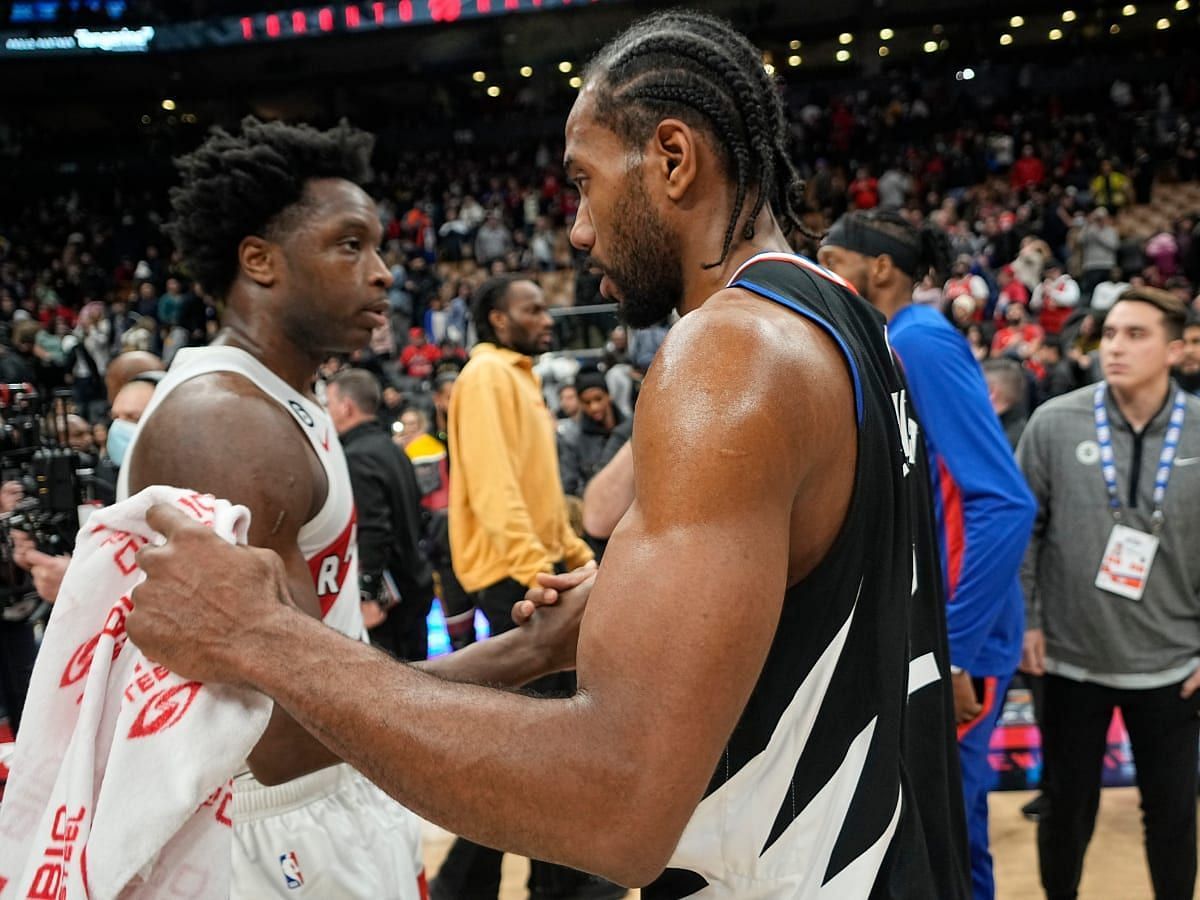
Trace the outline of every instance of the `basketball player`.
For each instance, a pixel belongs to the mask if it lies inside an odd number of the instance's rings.
[[[929,271],[946,272],[950,256],[946,235],[935,227],[919,230],[892,211],[855,211],[840,218],[825,237],[818,253],[822,263],[852,283],[862,296],[889,319],[889,340],[898,355],[927,439],[929,473],[936,502],[937,537],[943,569],[959,753],[969,836],[974,900],[993,900],[995,890],[988,830],[988,794],[996,779],[989,758],[990,739],[1003,708],[1005,694],[1020,658],[1024,631],[1023,597],[1017,577],[1037,509],[992,407],[983,374],[966,341],[938,310],[912,302],[913,285]]]
[[[240,136],[219,131],[180,164],[184,184],[172,192],[174,238],[200,280],[227,302],[224,328],[210,348],[180,350],[145,411],[120,473],[120,499],[151,484],[187,485],[246,506],[253,512],[249,543],[272,550],[282,558],[289,597],[323,630],[363,642],[353,500],[346,462],[331,421],[311,393],[311,382],[321,359],[364,346],[372,330],[385,321],[390,273],[377,252],[381,237],[378,211],[359,185],[369,177],[370,136],[343,126],[326,132],[246,119]],[[370,783],[311,740],[279,705],[268,728],[234,785],[234,897],[421,897],[424,890],[418,821]],[[544,655],[524,628],[506,644],[492,642],[431,666],[449,677],[483,678],[513,685],[546,669]],[[328,673],[343,663],[339,649],[312,670]],[[251,618],[228,623],[231,634],[255,630],[257,622]]]
[[[932,649],[910,666],[909,607],[937,608],[932,579],[914,579],[914,528],[930,526],[914,505],[923,463],[879,316],[839,278],[789,252],[784,230],[798,226],[799,183],[788,152],[782,104],[755,48],[721,21],[697,13],[667,12],[642,20],[607,46],[592,64],[566,126],[566,170],[581,192],[572,236],[634,327],[658,323],[675,307],[683,315],[661,348],[641,394],[634,431],[635,502],[613,535],[579,632],[577,695],[553,701],[445,681],[385,659],[296,611],[284,564],[271,552],[223,545],[164,508],[150,514],[169,542],[141,554],[149,578],[136,596],[129,633],[150,656],[192,678],[254,686],[270,695],[327,746],[416,811],[473,840],[645,886],[644,898],[958,898],[967,895],[955,840],[929,842],[915,795],[932,786],[912,781],[903,761],[905,740],[927,724],[912,716],[908,693],[929,691],[949,716],[948,684]],[[944,765],[932,787],[940,792],[958,776]],[[932,573],[937,561],[918,557],[918,572]],[[447,767],[474,777],[447,780]]]

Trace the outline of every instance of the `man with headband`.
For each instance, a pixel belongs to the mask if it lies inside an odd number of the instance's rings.
[[[889,341],[900,360],[926,440],[943,569],[960,756],[970,844],[973,888],[976,900],[990,900],[994,895],[992,863],[988,847],[987,796],[993,777],[988,761],[988,743],[1003,706],[1004,693],[1021,655],[1024,607],[1017,576],[1035,513],[1034,502],[990,404],[985,378],[966,341],[936,309],[911,303],[913,287],[932,269],[943,273],[950,256],[945,234],[933,228],[917,229],[893,212],[853,212],[838,220],[825,238],[818,253],[821,263],[854,285],[860,294],[888,318]]]

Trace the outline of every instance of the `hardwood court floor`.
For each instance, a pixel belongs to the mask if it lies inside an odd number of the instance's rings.
[[[1079,900],[1153,900],[1143,850],[1137,790],[1133,788],[1104,789],[1095,833],[1085,863]],[[1043,896],[1040,889],[1035,842],[1036,825],[1021,816],[1020,807],[1035,795],[1030,792],[998,792],[991,795],[991,837],[997,884],[997,900],[1040,900]],[[500,900],[524,900],[528,863],[524,859],[506,856]],[[450,845],[451,837],[439,829],[427,825],[425,853],[427,870],[432,877]],[[631,899],[639,896],[637,892],[631,892]]]
[[[1139,796],[1136,788],[1104,788],[1094,835],[1086,856],[1079,896],[1081,900],[1153,900],[1143,845]],[[1044,897],[1040,889],[1036,848],[1036,824],[1025,820],[1019,809],[1034,796],[1034,792],[993,792],[990,797],[990,829],[997,887],[997,900],[1037,900]]]

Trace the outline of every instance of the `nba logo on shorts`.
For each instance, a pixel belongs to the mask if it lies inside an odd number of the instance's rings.
[[[296,889],[302,886],[304,882],[303,876],[299,866],[298,860],[294,851],[291,851],[279,857],[281,869],[286,885],[288,889]]]

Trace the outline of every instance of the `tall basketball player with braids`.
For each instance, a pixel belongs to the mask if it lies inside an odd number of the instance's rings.
[[[906,740],[924,730],[915,697],[929,691],[938,716],[950,716],[947,677],[938,660],[938,635],[912,636],[910,610],[937,610],[930,542],[913,540],[930,522],[922,507],[921,446],[878,315],[841,279],[789,251],[786,233],[796,228],[801,185],[789,160],[782,105],[754,47],[722,22],[694,13],[666,13],[642,20],[606,47],[591,65],[566,127],[566,169],[581,195],[572,237],[635,326],[681,312],[642,390],[634,434],[636,500],[614,533],[596,581],[545,576],[542,601],[591,591],[577,648],[578,694],[550,701],[445,681],[386,659],[294,612],[281,564],[270,552],[225,546],[163,509],[150,514],[169,542],[140,557],[149,577],[136,596],[129,634],[149,655],[192,677],[254,686],[270,695],[324,744],[418,813],[474,840],[646,886],[645,898],[962,898],[966,889],[956,834],[925,828],[925,815],[962,822],[949,803],[936,813],[918,797],[956,783],[953,768],[929,766],[915,784],[904,759]],[[229,636],[229,617],[256,621],[254,630]],[[474,775],[447,780],[447,767]]]

